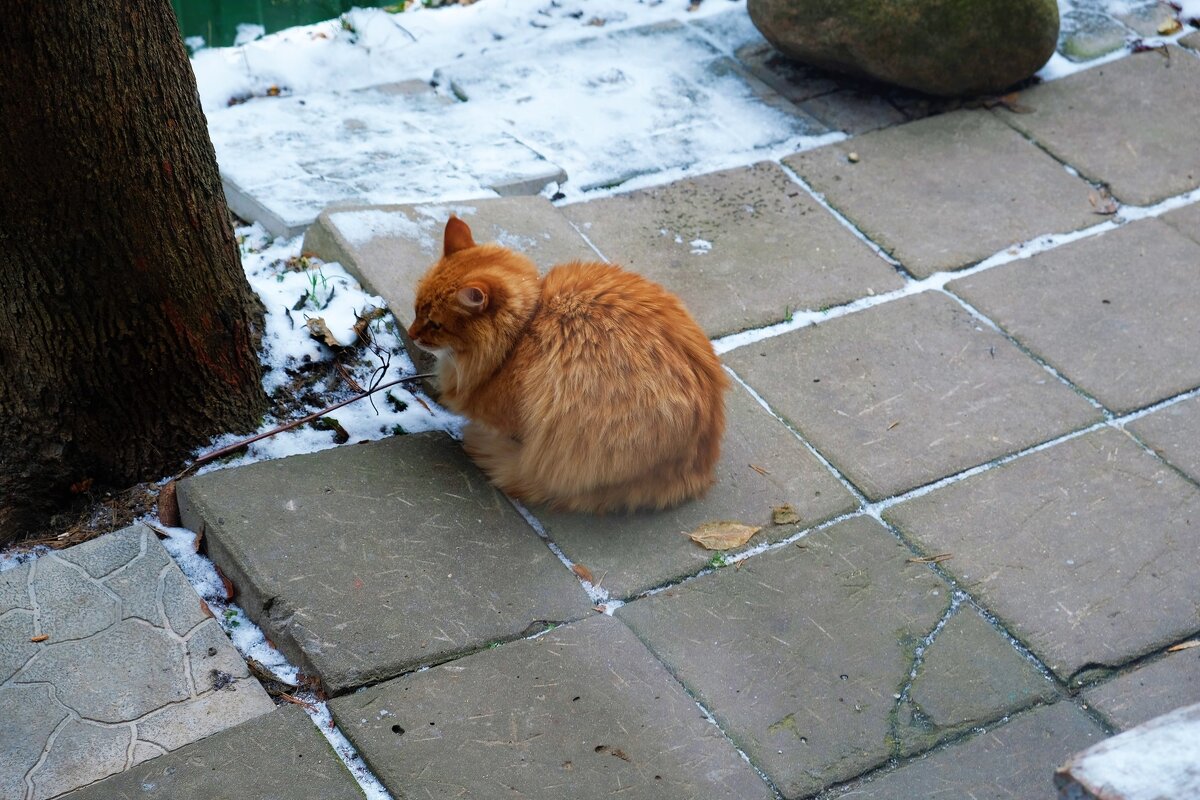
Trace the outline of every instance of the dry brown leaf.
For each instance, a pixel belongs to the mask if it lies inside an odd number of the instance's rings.
[[[1182,29],[1183,25],[1177,18],[1170,18],[1165,20],[1158,26],[1157,31],[1161,36],[1173,35]]]
[[[175,482],[173,480],[168,482],[160,489],[156,504],[159,520],[167,527],[181,527],[181,517],[177,499]]]
[[[593,575],[586,566],[579,564],[574,564],[572,567],[572,571],[582,580],[590,584],[595,585],[595,580]]]
[[[307,319],[306,324],[310,332],[310,335],[331,347],[338,348],[342,348],[341,344],[328,328],[323,318],[319,317],[315,317]]]
[[[51,637],[47,634],[43,634],[29,638],[32,643],[38,643],[43,642],[49,639]]]
[[[708,550],[726,550],[743,545],[762,528],[734,521],[714,521],[704,523],[688,534],[690,538]]]
[[[785,525],[801,522],[801,517],[791,504],[784,504],[772,507],[772,524],[777,525]]]
[[[1177,652],[1198,647],[1200,647],[1200,640],[1193,640],[1185,642],[1167,648],[1167,652]]]

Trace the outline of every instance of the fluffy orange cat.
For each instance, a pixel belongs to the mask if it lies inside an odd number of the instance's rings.
[[[610,264],[577,262],[556,266],[542,280],[530,259],[497,245],[477,245],[466,222],[452,216],[444,229],[444,255],[418,283],[414,321],[408,335],[420,347],[436,355],[443,403],[469,419],[463,446],[497,486],[519,500],[566,510],[599,512],[666,508],[703,494],[712,484],[725,422],[723,393],[729,384],[708,339],[678,299],[658,285]]]

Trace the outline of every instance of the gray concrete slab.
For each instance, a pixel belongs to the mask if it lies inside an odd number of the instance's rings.
[[[1193,647],[1172,653],[1167,653],[1164,657],[1119,675],[1106,683],[1088,688],[1081,694],[1089,706],[1102,715],[1115,730],[1126,730],[1181,707],[1200,703],[1200,647]]]
[[[407,675],[330,702],[335,720],[383,783],[398,797],[530,798],[588,800],[615,796],[651,800],[662,798],[770,798],[774,794],[626,626],[609,617],[597,617],[559,628],[537,639],[515,642],[418,673]]]
[[[1194,202],[1189,205],[1175,210],[1163,215],[1161,219],[1192,240],[1200,243],[1200,202]]]
[[[1020,798],[1024,800],[1054,800],[1059,797],[1053,783],[1054,770],[1073,754],[1101,740],[1103,736],[1101,729],[1072,703],[1061,702],[1021,714],[1006,724],[991,727],[986,731],[907,763],[892,771],[849,785],[829,794],[827,798],[847,797],[856,800],[911,800],[918,797],[933,800],[949,800],[961,798]]]
[[[778,165],[764,162],[747,168],[719,172],[658,187],[569,206],[560,210],[610,260],[648,277],[677,293],[710,336],[722,335],[787,319],[793,310],[821,308],[897,288],[903,283],[897,273],[794,183]]]
[[[1141,53],[1026,90],[1019,95],[1019,105],[1032,113],[996,112],[1004,121],[1033,138],[1037,143],[1089,179],[1107,184],[1116,198],[1123,203],[1146,205],[1200,187],[1200,155],[1192,145],[1195,132],[1200,125],[1200,109],[1195,102],[1195,88],[1200,81],[1200,60],[1173,46],[1166,55],[1156,51]]]
[[[953,300],[939,293],[923,293],[734,350],[725,355],[726,362],[871,499],[882,499],[1047,440],[1100,419],[1100,413],[993,330],[977,320]]]
[[[415,434],[205,474],[179,483],[178,494],[184,524],[204,533],[210,557],[236,585],[239,604],[291,661],[318,678],[332,695],[518,635],[541,621],[565,621],[594,613],[580,585],[497,490],[491,487],[454,441],[443,434]]]
[[[1173,466],[1200,484],[1200,396],[1189,399],[1158,410],[1127,424],[1126,428]]]
[[[287,706],[137,766],[123,773],[65,795],[63,800],[130,800],[159,797],[174,800],[213,800],[217,798],[236,798],[240,800],[278,800],[282,798],[303,798],[307,800],[362,800],[362,790],[305,713],[296,706]]]
[[[1085,181],[1072,176],[1025,137],[1001,124],[990,112],[962,110],[910,123],[795,155],[784,160],[856,226],[918,276],[962,268],[1015,244],[1049,233],[1074,231],[1100,222],[1087,198],[1092,189]],[[847,158],[852,151],[859,156],[855,164]]]
[[[886,510],[883,515],[928,553],[953,553],[941,566],[974,595],[1065,682],[1086,668],[1119,666],[1188,636],[1196,630],[1194,587],[1200,583],[1200,567],[1193,555],[1200,546],[1200,490],[1118,431],[1104,428],[1029,455]]]
[[[1126,413],[1200,386],[1200,359],[1195,358],[1200,329],[1200,245],[1153,218],[1016,262],[1007,264],[949,284],[946,288],[962,297],[1074,383],[1115,413]]]
[[[1032,703],[1046,693],[1046,681],[973,612],[961,608],[939,629],[952,607],[950,589],[927,566],[906,562],[912,553],[870,518],[860,517],[809,535],[796,544],[758,555],[734,569],[728,568],[622,607],[617,613],[712,713],[734,740],[789,798],[806,796],[880,765],[887,760]]]
[[[782,423],[759,405],[744,388],[734,385],[727,397],[727,426],[716,484],[704,498],[665,512],[598,517],[533,509],[548,534],[572,561],[587,567],[600,586],[616,598],[626,598],[700,570],[715,555],[683,535],[706,522],[728,520],[764,527],[746,546],[775,541],[856,508],[854,497]],[[789,503],[801,519],[795,524],[771,525],[773,507]]]
[[[53,797],[272,710],[272,703],[153,533],[143,526],[133,526],[36,560],[0,574],[0,720],[0,797],[30,800]]]

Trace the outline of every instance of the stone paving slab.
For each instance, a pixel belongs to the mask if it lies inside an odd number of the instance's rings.
[[[1155,661],[1118,676],[1109,682],[1086,689],[1082,696],[1092,708],[1097,711],[1117,730],[1126,730],[1174,710],[1178,707],[1200,703],[1200,647],[1169,653]]]
[[[533,509],[547,533],[574,563],[586,566],[598,583],[614,597],[626,598],[700,570],[715,555],[683,535],[705,522],[731,520],[764,527],[747,546],[777,540],[857,508],[856,499],[781,422],[760,406],[745,389],[735,384],[727,395],[727,424],[721,459],[717,468],[718,482],[704,498],[665,512],[599,517]],[[797,524],[771,525],[773,507],[789,503],[800,518]]]
[[[990,719],[995,719],[1046,696],[1050,684],[974,612],[959,607],[939,631],[939,623],[953,611],[950,589],[926,566],[906,562],[912,553],[876,522],[861,516],[814,533],[790,545],[622,607],[616,614],[632,628],[788,798],[802,797]],[[920,649],[924,662],[913,661]]]
[[[941,566],[991,611],[1064,682],[1086,668],[1119,666],[1188,636],[1197,629],[1195,587],[1200,584],[1200,565],[1194,556],[1200,547],[1200,491],[1120,431],[1106,428],[1049,447],[886,510],[883,515],[928,553],[953,553]]]
[[[1071,381],[1115,413],[1126,413],[1200,386],[1200,359],[1196,358],[1200,332],[1200,245],[1152,218],[947,284],[948,289],[966,300]]]
[[[1168,462],[1200,484],[1200,396],[1158,410],[1127,424],[1126,428]]]
[[[593,613],[583,588],[504,498],[468,460],[458,443],[443,434],[415,434],[210,473],[181,482],[178,491],[184,525],[204,533],[209,555],[237,588],[237,601],[291,661],[318,678],[329,693],[336,694],[520,634],[547,621],[570,620]]]
[[[711,337],[786,320],[794,309],[815,309],[898,288],[903,282],[895,270],[825,211],[776,164],[764,162],[745,168],[719,172],[658,187],[564,207],[560,210],[610,260],[652,279],[678,294]]]
[[[0,574],[0,720],[0,797],[45,799],[87,784],[271,710],[272,703],[157,538],[145,526],[133,526],[30,562]]]
[[[854,224],[918,277],[969,266],[1009,246],[1049,233],[1069,232],[1099,223],[1089,199],[1090,185],[1071,175],[1024,136],[1006,126],[990,112],[961,110],[863,135],[844,142],[800,153],[783,160]],[[856,164],[847,157],[853,151],[860,158]]]
[[[362,800],[362,790],[302,709],[288,705],[107,779],[64,796],[62,800],[141,800],[145,798],[169,798],[175,800],[277,800],[288,798],[308,800]]]
[[[1161,219],[1192,240],[1200,243],[1200,202],[1195,202],[1187,206],[1175,210],[1163,215]]]
[[[1091,180],[1107,184],[1119,202],[1145,206],[1200,187],[1200,155],[1194,146],[1195,132],[1200,126],[1200,108],[1195,101],[1196,87],[1200,82],[1200,59],[1173,46],[1166,55],[1156,51],[1141,53],[1023,91],[1018,104],[1032,113],[997,112],[1006,122],[1033,138],[1047,150]]]
[[[991,328],[976,320],[955,301],[939,293],[926,292],[730,351],[725,357],[727,363],[872,500],[885,498],[1050,439],[1100,419],[1100,413]]]
[[[1021,714],[1009,722],[910,762],[893,771],[842,788],[823,797],[828,799],[847,797],[856,800],[958,800],[962,798],[1040,800],[1053,800],[1059,796],[1053,784],[1054,770],[1073,754],[1099,741],[1103,736],[1101,728],[1070,702],[1061,702]]]
[[[594,798],[709,798],[713,800],[771,798],[773,793],[631,632],[617,620],[601,616],[559,628],[543,636],[509,644],[363,690],[330,702],[335,721],[382,781],[396,797],[527,798],[590,800]]]
[[[575,41],[548,43],[539,62],[506,63],[489,54],[454,62],[434,72],[434,81],[450,87],[468,105],[481,101],[503,109],[503,116],[524,143],[555,155],[571,167],[571,183],[584,191],[615,186],[637,176],[694,165],[699,155],[720,142],[722,152],[745,154],[783,144],[800,136],[826,133],[825,127],[746,75],[695,27],[671,21]],[[653,108],[652,114],[629,114],[630,107]],[[614,133],[613,119],[621,120],[621,131]]]

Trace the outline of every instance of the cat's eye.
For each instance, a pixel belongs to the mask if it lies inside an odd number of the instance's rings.
[[[426,326],[432,330],[435,331],[441,330],[442,325],[430,319],[426,321]]]

